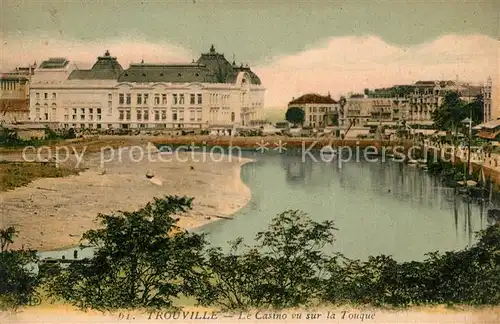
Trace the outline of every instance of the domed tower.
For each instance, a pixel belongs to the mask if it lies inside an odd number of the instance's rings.
[[[217,53],[213,44],[212,44],[208,53],[202,53],[200,58],[195,62],[199,64],[204,65],[211,71],[215,83],[225,83],[228,76],[233,72],[233,68],[230,62],[229,63],[223,54]]]

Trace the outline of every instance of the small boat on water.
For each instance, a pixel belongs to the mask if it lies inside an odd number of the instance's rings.
[[[337,150],[332,147],[333,146],[327,145],[329,146],[323,146],[325,147],[321,148],[320,153],[323,155],[327,155],[335,157],[337,154]]]
[[[414,165],[418,164],[418,161],[413,159],[409,159],[408,162],[408,164]]]
[[[419,159],[417,160],[418,164],[425,164],[426,165],[427,164],[427,160],[425,159]]]
[[[457,185],[467,187],[473,187],[477,186],[477,182],[472,180],[469,180],[465,181],[456,181]]]
[[[398,162],[404,162],[406,157],[405,156],[404,154],[399,153],[395,153],[392,158],[393,161]]]

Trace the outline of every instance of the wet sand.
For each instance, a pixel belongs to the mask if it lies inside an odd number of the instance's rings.
[[[175,155],[159,154],[142,146],[144,157],[140,160],[141,152],[137,149],[131,153],[125,150],[119,155],[117,151],[112,161],[101,164],[102,159],[106,161],[111,160],[107,154],[103,159],[99,153],[86,154],[84,161],[80,166],[88,169],[79,175],[62,178],[50,178],[38,179],[24,187],[0,193],[1,204],[0,227],[15,226],[20,232],[14,243],[13,248],[27,247],[43,251],[65,248],[77,245],[82,234],[89,229],[96,228],[95,216],[99,213],[108,213],[119,210],[132,211],[139,209],[154,198],[166,195],[174,195],[194,197],[193,208],[184,215],[180,215],[178,225],[186,229],[191,229],[230,215],[248,203],[251,193],[241,180],[240,173],[241,166],[252,160],[215,154],[209,156],[201,153],[183,152]],[[145,176],[148,171],[152,171],[154,175],[153,179],[149,179]],[[74,164],[74,159],[65,163]]]

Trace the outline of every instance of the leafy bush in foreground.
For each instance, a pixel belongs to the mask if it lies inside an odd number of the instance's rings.
[[[9,247],[17,233],[13,227],[0,230],[0,309],[9,308],[16,308],[20,306],[28,304],[40,282],[39,278],[34,272],[30,271],[29,266],[34,264],[37,260],[36,252],[29,250],[9,250]]]
[[[175,197],[167,197],[163,199],[157,199],[135,212],[120,212],[110,215],[99,215],[103,228],[88,231],[82,236],[95,251],[93,258],[73,263],[66,269],[61,269],[60,274],[53,278],[49,284],[51,295],[60,297],[81,308],[109,309],[126,308],[149,308],[172,307],[172,298],[178,297],[182,293],[189,295],[201,276],[196,270],[202,263],[202,248],[205,244],[202,236],[181,231],[175,224],[176,220],[170,216],[176,213],[183,212],[191,208],[192,199]]]
[[[44,271],[50,293],[79,307],[100,309],[173,307],[173,298],[183,296],[194,297],[203,306],[216,306],[226,309],[298,307],[317,303],[342,304],[350,303],[379,306],[402,306],[426,304],[500,305],[500,223],[478,233],[478,243],[458,252],[430,253],[424,261],[398,262],[390,256],[380,255],[364,261],[350,259],[338,253],[329,256],[323,253],[325,245],[333,244],[335,227],[331,221],[315,222],[299,211],[287,211],[276,216],[266,231],[258,233],[253,247],[244,245],[242,239],[237,239],[228,253],[216,247],[204,250],[207,245],[203,236],[182,231],[175,225],[176,221],[171,215],[190,209],[192,199],[169,196],[163,199],[156,199],[141,209],[131,213],[121,212],[110,215],[99,215],[103,228],[84,233],[84,239],[95,248],[95,258],[73,263],[67,268]]]
[[[370,257],[368,261],[350,260],[338,256],[333,258],[327,266],[329,278],[325,279],[323,300],[339,304],[346,303],[398,306],[425,304],[458,304],[481,305],[500,305],[500,225],[496,224],[478,233],[479,241],[473,246],[458,252],[434,253],[428,253],[428,259],[422,262],[413,261],[399,263],[387,256]]]
[[[322,223],[313,222],[303,212],[290,210],[280,214],[273,219],[267,231],[259,232],[256,237],[257,244],[251,247],[246,246],[247,250],[237,255],[238,250],[243,247],[241,237],[233,243],[231,251],[225,255],[220,248],[209,249],[207,265],[204,269],[211,280],[206,282],[203,290],[199,292],[197,298],[202,305],[216,305],[228,309],[270,306],[274,308],[283,308],[303,305],[317,298],[321,287],[320,277],[327,259],[326,255],[322,251],[326,244],[333,244],[334,238],[333,232],[335,229],[332,221],[326,221]]]

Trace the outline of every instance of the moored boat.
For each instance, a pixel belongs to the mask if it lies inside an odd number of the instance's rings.
[[[324,155],[330,155],[335,156],[337,155],[337,151],[332,146],[328,145],[329,146],[323,146],[325,147],[321,148],[320,153]]]

